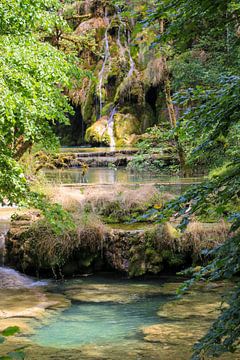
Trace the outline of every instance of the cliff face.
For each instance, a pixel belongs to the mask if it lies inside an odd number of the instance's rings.
[[[137,22],[141,20],[140,11],[138,17],[138,7],[145,1],[140,2],[126,13],[126,11],[113,5],[111,0],[86,0],[65,6],[64,17],[72,27],[72,33],[61,37],[60,45],[65,51],[72,46],[77,53],[81,67],[91,71],[93,76],[84,80],[83,84],[76,90],[71,92],[70,96],[74,105],[82,112],[78,121],[82,122],[81,129],[84,129],[85,141],[95,145],[100,144],[114,146],[124,146],[133,144],[139,136],[149,127],[164,120],[165,116],[164,112],[165,104],[162,91],[161,56],[155,49],[151,49],[150,45],[156,36],[156,30],[149,28],[145,30],[136,30]],[[82,133],[77,142],[82,143]],[[132,10],[135,14],[135,18],[130,15]]]

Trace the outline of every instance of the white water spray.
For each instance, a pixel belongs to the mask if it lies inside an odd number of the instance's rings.
[[[130,32],[128,32],[127,49],[129,57],[130,64],[130,68],[128,73],[127,78],[130,78],[133,74],[135,68],[135,64],[133,59],[131,55],[130,47],[131,41],[130,36]]]
[[[119,19],[120,25],[118,30],[118,34],[117,43],[119,47],[121,56],[125,57],[125,52],[127,52],[129,58],[130,68],[127,75],[127,78],[130,78],[133,74],[135,68],[135,64],[133,59],[131,55],[130,47],[131,43],[130,33],[131,32],[127,31],[126,24],[122,19],[121,14],[121,10],[119,9],[117,9],[117,14]],[[127,40],[125,42],[125,46],[122,45],[121,40],[121,28],[123,28],[125,39],[127,36]]]
[[[103,101],[102,96],[102,91],[103,79],[107,62],[110,55],[109,46],[108,36],[109,22],[107,11],[107,8],[105,11],[105,20],[108,25],[105,32],[104,40],[105,46],[104,55],[104,59],[101,70],[99,74],[99,83],[98,90],[99,94],[100,112],[100,118],[102,114]]]
[[[113,151],[114,150],[116,145],[114,135],[114,116],[116,113],[116,107],[114,107],[111,112],[108,120],[108,132],[110,139],[110,147]]]
[[[43,286],[47,285],[47,281],[38,281],[34,280],[31,278],[21,274],[17,271],[13,269],[6,267],[0,267],[0,289],[7,288],[15,288],[13,289],[20,288],[31,288],[37,286]]]
[[[1,293],[1,289],[5,288],[29,288],[37,286],[42,286],[47,284],[46,281],[38,281],[19,273],[19,272],[13,269],[4,266],[5,240],[6,236],[9,229],[9,218],[6,219],[2,217],[0,219],[0,291]]]

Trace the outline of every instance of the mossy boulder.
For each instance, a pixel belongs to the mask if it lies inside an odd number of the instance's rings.
[[[94,30],[105,29],[107,29],[106,28],[108,24],[105,18],[98,17],[94,17],[81,23],[77,28],[75,31],[75,35],[81,35],[84,33],[94,29]]]
[[[110,138],[108,132],[108,120],[107,116],[104,116],[98,120],[91,126],[87,129],[85,137],[85,141],[92,144],[99,145],[101,144],[108,145],[110,144]]]
[[[90,81],[87,81],[87,82],[84,89],[81,91],[79,99],[80,99],[81,109],[83,119],[85,123],[89,123],[93,117],[94,115],[94,110],[93,112],[94,106],[95,86],[94,82]]]
[[[116,141],[116,145],[120,147],[122,146],[131,145],[135,143],[137,139],[137,137],[141,132],[141,120],[132,114],[128,113],[125,114],[121,113],[116,113],[114,116],[114,133]],[[108,116],[103,116],[89,127],[86,132],[85,141],[89,143],[99,145],[99,144],[108,145],[110,144],[110,139],[108,131]]]
[[[117,113],[114,118],[115,122],[114,123],[114,129],[117,142],[117,146],[129,145],[134,143],[137,135],[141,133],[141,123],[139,119],[135,116],[129,113],[125,114],[119,113]]]

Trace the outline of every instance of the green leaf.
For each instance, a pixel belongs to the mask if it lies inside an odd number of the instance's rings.
[[[11,326],[13,327],[9,327],[2,331],[2,335],[6,337],[10,336],[14,336],[13,335],[20,332],[20,328],[17,326]]]

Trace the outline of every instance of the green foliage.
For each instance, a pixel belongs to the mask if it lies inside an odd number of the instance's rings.
[[[17,140],[24,135],[24,142],[28,141],[32,143],[46,139],[52,134],[50,123],[57,121],[63,123],[69,123],[66,114],[71,111],[66,97],[62,93],[62,87],[70,87],[71,79],[78,71],[73,72],[74,68],[61,53],[48,44],[44,43],[40,43],[33,37],[11,37],[3,36],[0,38],[1,50],[0,73],[1,99],[0,105],[1,121],[1,140],[0,144],[2,151],[6,147],[9,154],[9,147],[13,157],[17,156],[18,147]],[[55,86],[61,83],[61,87]]]
[[[239,127],[239,104],[238,100],[239,94],[240,76],[221,77],[218,87],[211,89],[205,89],[199,86],[195,89],[189,89],[184,93],[179,93],[176,99],[184,106],[195,103],[196,107],[192,107],[192,111],[186,112],[184,117],[180,125],[180,133],[182,138],[186,141],[186,137],[192,149],[191,157],[194,162],[198,157],[202,158],[211,152],[211,163],[215,165],[221,165],[227,161],[237,161],[239,155],[237,151],[240,137],[236,131]],[[201,137],[198,136],[201,132]]]
[[[232,292],[224,299],[227,301],[229,306],[221,309],[221,314],[214,323],[206,335],[202,338],[200,342],[195,345],[195,353],[192,358],[195,360],[201,359],[203,355],[213,355],[218,356],[225,352],[234,352],[238,347],[240,332],[239,334],[240,318],[239,314],[240,298],[239,282],[236,285]],[[211,280],[215,281],[222,278],[232,279],[235,275],[239,273],[240,268],[239,259],[240,253],[239,244],[240,238],[239,231],[236,235],[230,236],[224,244],[217,248],[209,252],[211,256],[214,256],[214,260],[205,267],[201,268],[197,273],[192,268],[183,273],[186,274],[190,271],[194,272],[192,278],[181,286],[179,290],[180,294],[186,291],[191,285],[200,280],[206,279],[208,283]]]
[[[0,360],[23,360],[25,359],[25,355],[23,351],[21,351],[25,348],[21,348],[10,352],[3,356],[0,356]],[[20,332],[20,328],[17,326],[10,326],[2,331],[0,337],[0,344],[4,342],[6,337],[12,336]]]
[[[172,134],[168,130],[168,128],[161,126],[155,126],[148,129],[142,138],[138,141],[137,146],[139,150],[138,152],[129,163],[128,166],[129,170],[143,171],[147,169],[154,172],[159,171],[159,170],[169,172],[173,170],[176,172],[179,171],[176,158],[176,149],[172,141]]]
[[[56,11],[60,6],[60,2],[57,0],[40,0],[36,1],[32,0],[2,0],[0,7],[0,34],[11,34],[18,35],[24,33],[28,33],[37,28],[39,24],[46,25],[50,23],[54,15],[55,15],[54,19],[57,20]]]
[[[50,203],[46,197],[42,194],[37,193],[32,191],[30,191],[27,197],[24,199],[23,204],[28,206],[37,208],[42,211],[42,215],[43,214],[48,227],[56,234],[54,235],[59,235],[65,231],[74,230],[76,227],[72,217],[71,213],[66,210],[62,208],[62,206],[57,203]]]
[[[3,330],[2,332],[2,336],[7,337],[8,337],[20,332],[20,328],[17,326],[13,326],[9,327]]]
[[[240,83],[239,72],[239,17],[240,13],[239,2],[234,0],[228,1],[195,0],[190,2],[186,0],[166,0],[158,2],[156,11],[149,12],[148,21],[151,23],[164,18],[166,32],[158,37],[159,44],[171,44],[172,50],[169,54],[174,86],[174,90],[178,92],[174,99],[184,114],[179,120],[175,132],[187,150],[189,163],[192,167],[204,163],[207,169],[214,169],[209,179],[198,186],[194,186],[178,198],[165,205],[162,211],[153,208],[146,215],[158,221],[165,221],[172,216],[181,218],[180,228],[184,229],[193,216],[218,219],[227,218],[232,225],[226,242],[205,254],[214,258],[207,266],[203,267],[196,274],[194,269],[189,270],[194,274],[192,279],[183,285],[179,292],[185,292],[191,285],[200,280],[210,281],[222,278],[233,278],[239,274],[239,266],[240,196],[239,192],[240,184],[239,129],[239,87]],[[196,344],[193,359],[202,359],[206,356],[218,356],[227,351],[233,352],[238,348],[240,335],[239,330],[240,318],[239,283],[227,298],[229,306],[222,309],[221,314],[203,338]]]
[[[56,0],[42,0],[38,1],[26,0],[2,1],[0,5],[0,130],[0,203],[15,203],[39,206],[44,210],[47,216],[53,216],[53,223],[60,216],[61,220],[66,220],[66,213],[63,217],[59,208],[46,206],[46,199],[42,205],[42,197],[30,192],[30,184],[29,184],[18,161],[27,150],[31,148],[33,144],[40,144],[46,148],[56,143],[51,124],[59,123],[68,124],[67,114],[71,113],[72,109],[65,94],[72,86],[75,81],[81,79],[84,74],[75,66],[75,59],[65,55],[48,43],[40,41],[36,31],[46,35],[50,28],[55,26],[57,22],[62,22],[57,12],[61,4]]]

